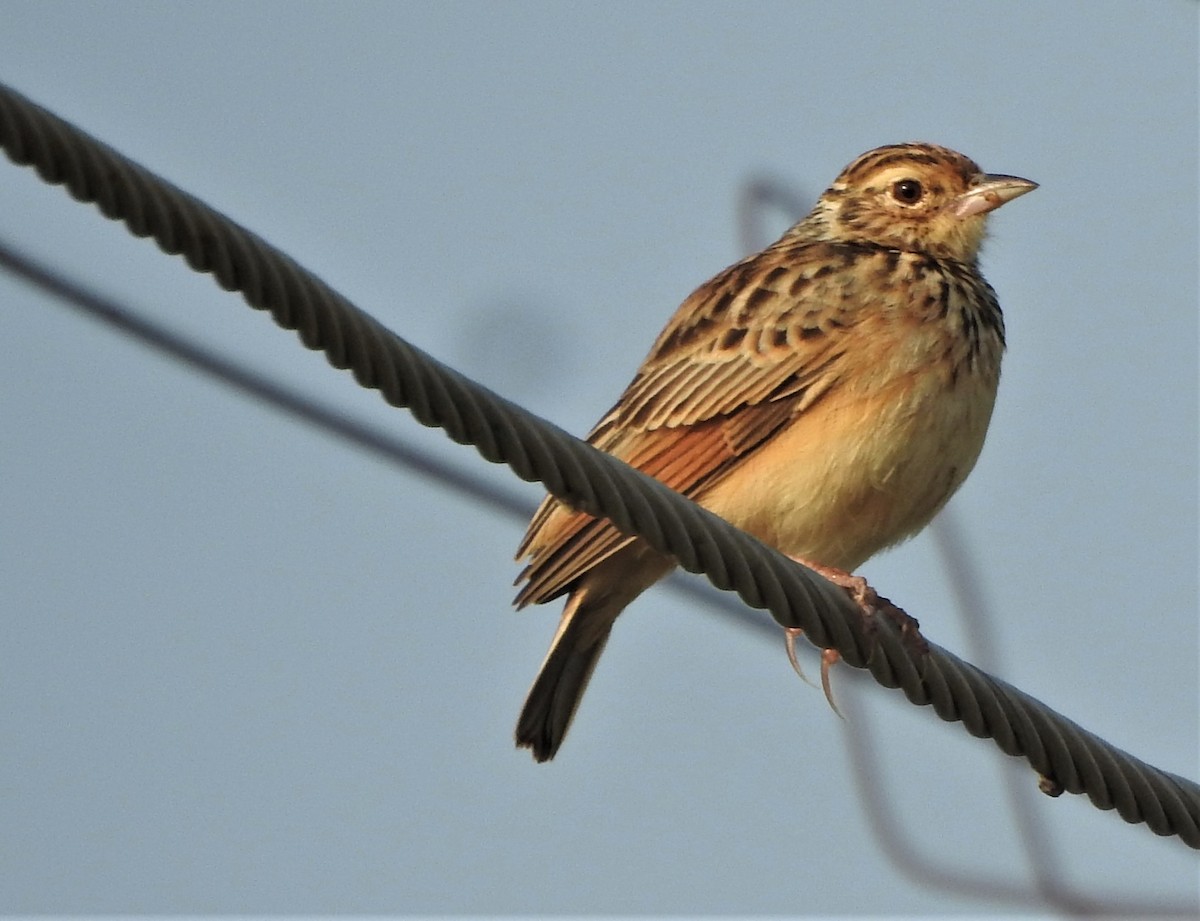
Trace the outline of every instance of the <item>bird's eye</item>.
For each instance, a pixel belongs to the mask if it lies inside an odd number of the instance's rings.
[[[895,200],[903,204],[910,205],[918,203],[924,195],[923,185],[915,179],[904,179],[894,183],[892,187],[892,194]]]

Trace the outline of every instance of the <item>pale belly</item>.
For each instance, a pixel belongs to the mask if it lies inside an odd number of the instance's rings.
[[[915,534],[928,523],[963,481],[979,457],[994,403],[996,380],[969,377],[953,387],[925,378],[923,392],[902,381],[871,396],[821,402],[801,414],[727,477],[698,498],[699,503],[787,554],[850,571],[880,550]]]

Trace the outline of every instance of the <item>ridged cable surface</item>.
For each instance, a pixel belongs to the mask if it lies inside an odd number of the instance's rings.
[[[988,675],[931,643],[927,653],[915,652],[886,618],[876,618],[868,636],[860,613],[843,591],[653,480],[483,388],[410,345],[263,240],[0,83],[0,144],[15,163],[33,166],[46,182],[64,185],[77,200],[96,203],[105,216],[123,221],[134,235],[152,237],[165,252],[182,255],[193,269],[212,274],[224,289],[240,292],[250,306],[270,312],[280,326],[296,330],[307,347],[324,351],[333,367],[350,370],[360,385],[378,390],[391,405],[408,408],[423,425],[443,428],[456,442],[473,445],[487,460],[508,465],[522,479],[541,482],[552,494],[578,508],[611,519],[622,531],[644,537],[655,549],[672,555],[689,571],[704,573],[717,588],[736,591],[749,606],[767,609],[782,626],[801,628],[815,645],[835,648],[849,665],[868,669],[881,685],[900,688],[912,703],[932,706],[941,719],[961,722],[974,736],[993,739],[1004,753],[1025,757],[1037,772],[1071,793],[1085,793],[1099,809],[1115,809],[1129,823],[1145,822],[1157,835],[1176,835],[1193,848],[1200,848],[1200,788],[1193,782],[1155,768],[1110,745],[1020,691]]]

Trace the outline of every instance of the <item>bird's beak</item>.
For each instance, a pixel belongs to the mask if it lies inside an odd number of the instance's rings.
[[[949,204],[949,212],[960,219],[989,212],[1009,201],[1037,188],[1038,183],[1019,177],[996,174],[980,174],[973,180],[969,189]]]

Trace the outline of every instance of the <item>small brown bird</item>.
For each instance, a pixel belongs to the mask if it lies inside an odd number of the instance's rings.
[[[920,531],[961,485],[980,453],[996,396],[1004,338],[1003,317],[994,292],[976,267],[988,212],[1037,186],[1014,176],[986,174],[969,158],[942,146],[914,143],[872,149],[847,166],[806,217],[764,250],[733,265],[696,290],[676,311],[623,395],[587,437],[590,443],[645,472],[788,555],[823,568],[852,571],[875,553]],[[517,554],[530,559],[516,604],[542,603],[570,592],[562,619],[517,723],[516,740],[542,762],[555,756],[618,615],[635,597],[674,568],[674,560],[549,496],[535,514]]]

